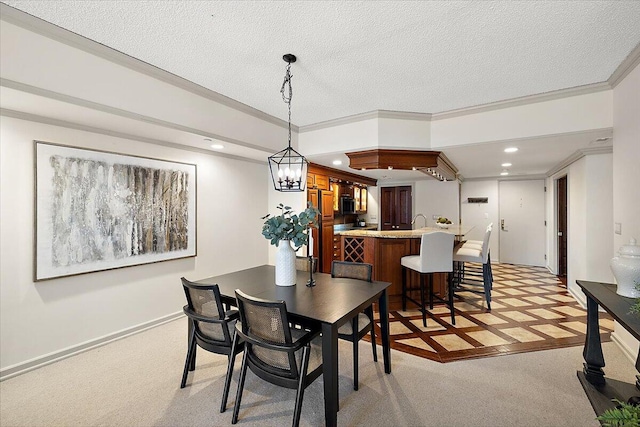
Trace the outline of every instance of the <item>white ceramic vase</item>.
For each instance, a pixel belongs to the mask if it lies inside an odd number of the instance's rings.
[[[297,271],[296,270],[296,254],[291,245],[289,240],[281,240],[279,243],[278,249],[276,253],[275,268],[275,281],[277,286],[292,286],[296,284]]]
[[[618,252],[619,256],[612,258],[610,262],[611,269],[616,279],[617,285],[617,294],[625,297],[640,298],[640,290],[636,290],[636,285],[640,285],[640,246],[636,244],[636,240],[632,238],[628,245],[623,245]]]

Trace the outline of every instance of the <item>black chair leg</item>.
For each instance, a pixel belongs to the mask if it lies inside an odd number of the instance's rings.
[[[182,378],[180,388],[184,388],[186,385],[187,376],[188,374],[192,359],[196,359],[193,356],[196,350],[195,348],[196,344],[195,339],[195,328],[191,328],[190,335],[188,342],[188,349]]]
[[[488,255],[488,259],[487,262],[489,269],[489,276],[491,285],[491,289],[492,287],[493,277],[491,264],[490,253],[489,251]]]
[[[486,264],[483,264],[483,285],[485,297],[487,304],[487,310],[490,311],[491,309],[491,288],[492,286],[489,269],[491,268]]]
[[[239,381],[238,380],[238,385],[235,404],[232,419],[232,424],[236,424],[237,422],[239,411],[246,374],[247,369],[248,349],[245,348],[243,356],[242,364]]]
[[[358,391],[358,360],[359,356],[358,345],[358,315],[352,321],[352,329],[353,351],[353,365],[354,373],[353,386],[354,390]]]
[[[407,268],[403,266],[402,269],[402,310],[406,312],[406,286],[408,270]]]
[[[454,303],[454,287],[453,272],[447,274],[448,280],[448,292],[449,306],[451,314],[452,325],[455,325]]]
[[[310,348],[307,344],[303,350],[302,362],[300,379],[299,379],[294,411],[293,427],[298,427],[300,419],[303,399],[305,387],[304,386],[304,380],[307,374],[309,359]]]
[[[434,302],[433,293],[433,273],[429,273],[428,279],[429,281],[429,304],[430,310],[433,310],[433,300]]]
[[[225,412],[227,404],[231,380],[235,361],[236,353],[236,349],[238,344],[239,338],[238,334],[234,331],[234,335],[231,348],[231,351],[229,355],[228,367],[226,376],[225,381],[222,400],[220,409],[220,413]]]
[[[426,321],[426,316],[425,295],[425,278],[424,274],[420,273],[420,284],[421,304],[422,314],[423,326],[425,327],[427,326]]]

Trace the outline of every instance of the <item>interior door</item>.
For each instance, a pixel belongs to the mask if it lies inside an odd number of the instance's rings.
[[[399,187],[396,187],[396,208],[395,221],[396,229],[405,230],[411,230],[412,228],[411,222],[412,208],[412,190],[411,186],[403,186]]]
[[[567,277],[567,177],[565,176],[557,180],[557,222],[558,230],[557,234],[558,262],[558,267],[557,276]]]
[[[526,181],[499,181],[499,200],[500,222],[499,232],[500,240],[500,262],[505,263],[536,266],[545,266],[545,203],[544,180],[530,180]]]
[[[395,200],[395,187],[382,187],[380,192],[381,196],[380,204],[381,218],[381,230],[392,230],[395,226],[394,210]]]
[[[397,187],[381,187],[381,199],[380,204],[382,225],[380,230],[408,230],[412,228],[411,222],[412,206],[412,190],[411,186],[401,186]]]

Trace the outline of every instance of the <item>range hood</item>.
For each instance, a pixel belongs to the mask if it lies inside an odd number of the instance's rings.
[[[442,152],[435,151],[402,150],[382,149],[374,149],[369,150],[346,153],[350,160],[349,167],[357,170],[382,169],[414,170],[441,181],[452,181],[456,179],[458,170],[446,157]]]

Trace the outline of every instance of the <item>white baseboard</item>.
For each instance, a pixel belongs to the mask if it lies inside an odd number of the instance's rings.
[[[568,291],[571,296],[578,302],[583,309],[586,309],[586,299],[585,295],[581,292],[575,292],[573,288],[568,287]]]
[[[126,337],[161,325],[177,319],[185,315],[180,311],[128,328],[91,340],[57,351],[51,353],[0,369],[0,381],[5,380],[41,367],[92,349],[105,345],[109,343]]]
[[[611,333],[611,338],[614,343],[616,343],[623,353],[629,360],[634,366],[637,358],[637,354],[635,350],[631,349],[624,340],[621,340],[619,336],[614,332]]]

